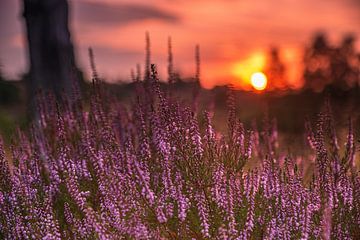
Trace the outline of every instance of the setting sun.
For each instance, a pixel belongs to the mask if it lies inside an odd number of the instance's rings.
[[[243,60],[235,63],[233,66],[233,71],[232,71],[237,80],[237,81],[236,85],[244,89],[252,90],[251,89],[252,84],[253,86],[251,78],[253,74],[257,72],[261,72],[264,68],[266,64],[266,57],[263,51],[257,51]]]
[[[261,72],[255,72],[257,73],[253,73],[251,77],[251,84],[255,89],[260,91],[265,89],[267,85],[267,78],[265,74]]]

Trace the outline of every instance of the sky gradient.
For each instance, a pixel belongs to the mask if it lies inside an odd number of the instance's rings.
[[[289,87],[299,87],[302,83],[299,75],[301,67],[301,58],[302,52],[315,32],[322,31],[328,33],[330,40],[335,44],[341,40],[342,35],[350,32],[360,35],[360,2],[355,0],[192,0],[70,0],[72,37],[76,48],[77,59],[80,67],[87,73],[89,72],[87,52],[87,47],[92,47],[95,53],[98,70],[101,76],[110,81],[130,79],[130,69],[135,67],[137,63],[144,64],[145,32],[150,32],[151,42],[152,62],[158,64],[158,71],[162,77],[166,77],[167,43],[168,36],[172,36],[175,68],[182,76],[193,76],[195,71],[194,54],[195,45],[199,43],[201,54],[201,82],[204,87],[231,83],[246,89],[250,85],[243,79],[250,72],[262,70],[266,64],[266,54],[271,46],[279,46],[280,54],[287,67],[287,82]],[[4,74],[15,79],[20,73],[27,71],[27,52],[24,41],[23,23],[20,0],[0,0],[0,60]]]

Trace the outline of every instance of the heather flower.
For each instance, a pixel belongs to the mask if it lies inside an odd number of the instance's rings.
[[[224,171],[224,167],[221,165],[219,165],[217,169],[215,171],[213,175],[213,180],[212,195],[214,199],[218,206],[224,208],[222,209],[226,209],[227,195],[227,184]]]
[[[206,110],[204,114],[205,123],[206,129],[204,142],[208,144],[209,149],[213,150],[212,148],[216,147],[215,146],[215,140],[216,142],[215,136],[215,132],[211,123],[211,120],[208,112]]]
[[[322,238],[326,240],[329,240],[331,236],[331,229],[332,225],[331,212],[332,214],[331,204],[327,204],[324,209],[322,218],[321,222],[322,226]]]
[[[210,237],[209,228],[210,228],[209,221],[209,214],[207,206],[205,197],[203,193],[195,193],[195,198],[198,212],[201,224],[201,232],[204,237]]]
[[[180,174],[178,173],[176,173],[177,192],[178,210],[178,217],[180,221],[185,221],[187,214],[187,212],[190,206],[190,201],[184,193],[183,186],[183,181]]]
[[[147,68],[146,83],[141,82],[139,73],[134,78],[138,94],[136,103],[126,108],[105,98],[97,79],[94,86],[95,98],[91,100],[90,112],[84,112],[83,107],[70,105],[55,107],[52,100],[39,106],[41,111],[40,122],[25,133],[19,131],[17,142],[10,146],[11,158],[9,162],[0,141],[0,238],[9,239],[176,239],[252,239],[256,238],[273,239],[289,239],[293,238],[310,239],[358,239],[360,220],[360,179],[355,167],[355,146],[353,125],[350,120],[344,156],[340,155],[330,113],[321,114],[314,130],[307,122],[307,134],[312,154],[288,157],[278,150],[278,133],[275,121],[266,121],[260,134],[255,126],[249,131],[236,117],[235,95],[229,97],[228,135],[221,134],[214,129],[209,113],[205,112],[203,122],[198,120],[197,115],[164,92],[153,65],[150,77],[150,61]],[[315,156],[315,170],[305,167]]]

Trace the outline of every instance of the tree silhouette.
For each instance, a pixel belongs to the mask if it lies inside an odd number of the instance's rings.
[[[2,71],[2,65],[0,61],[0,81],[3,80],[4,80],[3,74]]]
[[[328,43],[326,35],[322,33],[318,33],[314,38],[312,43],[309,48],[305,50],[304,59],[304,71],[305,87],[310,88],[316,91],[322,91],[327,84],[331,83],[330,70],[329,72],[330,65],[330,61],[332,50]]]
[[[358,85],[359,83],[359,61],[354,47],[355,39],[353,35],[345,35],[341,44],[333,47],[329,45],[327,38],[325,34],[317,34],[314,39],[309,49],[306,49],[304,57],[304,71],[305,87],[310,88],[316,91],[320,91],[324,89],[325,86],[330,84],[337,89],[345,90]]]
[[[356,54],[354,45],[355,39],[353,35],[349,35],[344,37],[341,45],[333,50],[333,54],[331,55],[330,68],[330,74],[333,83],[335,87],[345,89],[356,86],[357,84]]]
[[[280,89],[285,87],[286,86],[286,82],[285,76],[286,70],[285,66],[280,57],[279,51],[277,47],[273,47],[270,49],[269,56],[267,62],[267,67],[264,72],[268,78],[269,86],[270,89]]]
[[[0,105],[7,105],[15,103],[19,101],[19,91],[11,81],[6,81],[5,77],[3,76],[2,69],[2,65],[0,61]]]
[[[28,85],[32,101],[38,89],[54,91],[59,100],[64,93],[70,93],[74,83],[80,79],[76,66],[73,47],[68,26],[69,16],[69,8],[67,0],[23,0],[23,15],[25,19],[29,52],[30,68]]]

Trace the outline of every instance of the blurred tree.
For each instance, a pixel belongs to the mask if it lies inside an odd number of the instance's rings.
[[[59,100],[63,93],[70,93],[73,87],[78,81],[80,76],[76,66],[73,47],[68,26],[69,8],[67,0],[23,0],[23,4],[24,10],[23,14],[26,24],[30,64],[30,76],[28,84],[31,100],[32,100],[38,89],[54,91]]]
[[[19,92],[15,85],[11,82],[6,80],[2,73],[2,66],[0,62],[0,105],[8,105],[16,103],[19,101]]]
[[[326,35],[322,33],[318,33],[314,38],[312,43],[309,48],[305,50],[304,59],[304,71],[305,87],[310,88],[316,91],[322,91],[326,85],[331,82],[330,73],[329,68],[330,70],[330,60],[333,49],[329,45]]]
[[[358,79],[357,78],[357,72],[358,70],[356,64],[357,57],[354,45],[355,39],[353,35],[348,35],[343,38],[341,45],[333,50],[333,54],[331,55],[330,68],[330,75],[332,79],[332,82],[336,88],[347,89],[353,87],[357,84]]]
[[[0,81],[3,80],[2,67],[1,61],[0,63]]]
[[[312,45],[305,51],[304,62],[304,71],[305,87],[311,88],[316,91],[320,91],[324,89],[325,86],[331,84],[336,89],[346,90],[359,84],[359,65],[357,56],[354,45],[355,43],[355,38],[351,34],[344,36],[342,43],[338,46],[330,47],[325,34],[317,34],[314,39]]]
[[[357,86],[360,86],[360,53],[357,53],[356,55],[355,66],[356,70],[357,68],[356,75],[356,80],[357,78],[356,82]]]
[[[8,81],[3,81],[5,80],[0,79],[0,105],[8,105],[13,104],[19,102],[20,97],[19,96],[19,92],[15,85]]]
[[[286,81],[285,76],[286,70],[285,66],[280,57],[279,51],[277,47],[273,47],[270,49],[269,56],[267,62],[267,67],[264,71],[268,79],[269,88],[272,89],[280,89],[285,87],[286,85]]]

